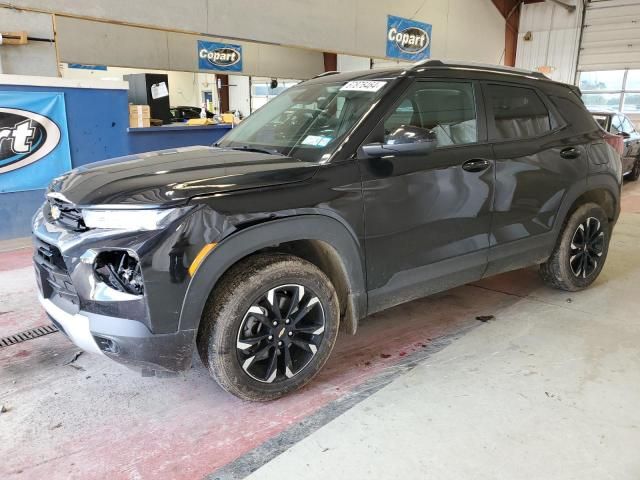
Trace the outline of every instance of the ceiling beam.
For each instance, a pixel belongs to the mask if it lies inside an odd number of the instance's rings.
[[[509,66],[515,66],[517,42],[519,27],[520,11],[523,4],[537,3],[545,0],[491,0],[505,20],[505,46],[503,58],[504,65]]]

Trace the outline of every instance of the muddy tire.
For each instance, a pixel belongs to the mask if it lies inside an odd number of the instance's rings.
[[[204,311],[197,339],[198,350],[201,358],[211,375],[222,388],[245,400],[266,401],[275,399],[300,388],[311,380],[324,366],[336,341],[339,325],[339,307],[336,293],[328,277],[313,264],[295,256],[276,254],[260,254],[241,261],[229,270],[211,294]]]
[[[540,265],[540,273],[544,283],[551,287],[568,291],[576,291],[584,289],[593,283],[600,273],[604,265],[608,251],[611,232],[607,215],[601,207],[594,203],[587,203],[576,209],[567,220],[553,252],[548,261]]]

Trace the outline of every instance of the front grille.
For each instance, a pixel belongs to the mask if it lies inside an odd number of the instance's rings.
[[[48,198],[48,207],[47,212],[49,219],[49,221],[60,225],[67,229],[75,231],[81,231],[88,230],[84,223],[81,210],[77,208],[73,204],[54,198]],[[54,210],[59,211],[59,216],[53,214]]]
[[[79,299],[76,291],[72,283],[62,256],[58,248],[35,237],[35,248],[34,259],[38,267],[37,271],[39,283],[44,298],[51,298],[56,294],[75,305],[79,307]]]

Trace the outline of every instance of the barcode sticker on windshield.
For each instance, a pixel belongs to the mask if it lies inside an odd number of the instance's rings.
[[[385,81],[369,81],[359,80],[357,81],[350,81],[340,88],[341,91],[355,91],[372,92],[376,92],[382,88],[387,82]]]
[[[320,136],[308,135],[302,142],[303,145],[309,145],[323,147],[327,145],[331,140],[331,137]]]

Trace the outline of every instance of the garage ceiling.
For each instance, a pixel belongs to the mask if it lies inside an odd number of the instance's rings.
[[[587,5],[585,14],[583,34],[579,58],[579,71],[635,68],[640,68],[640,0],[591,0]]]

